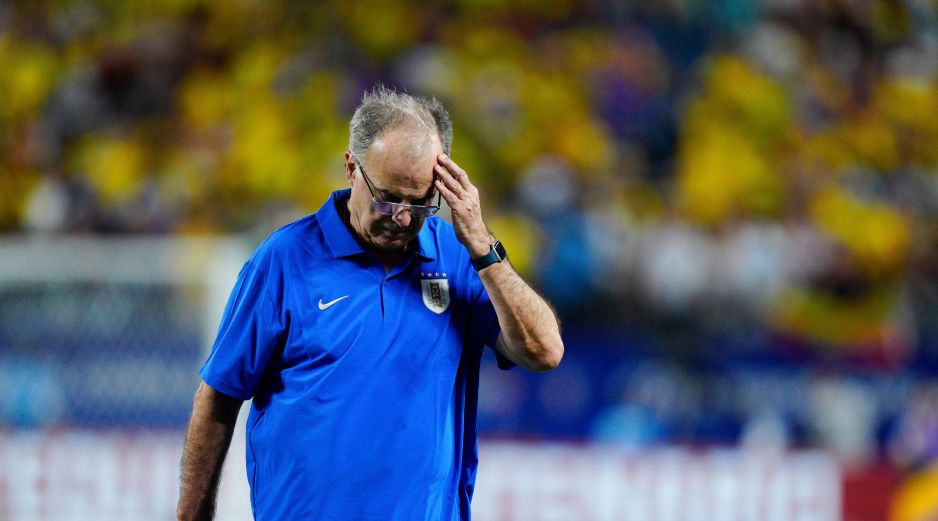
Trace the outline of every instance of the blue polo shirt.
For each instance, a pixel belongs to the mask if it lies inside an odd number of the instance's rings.
[[[359,245],[341,219],[336,204],[344,204],[350,190],[335,191],[318,212],[278,229],[258,248],[244,266],[231,295],[211,354],[199,374],[209,386],[232,397],[254,400],[247,423],[247,468],[253,512],[257,520],[378,521],[467,520],[477,465],[476,421],[479,367],[484,345],[493,346],[500,331],[495,312],[464,247],[457,241],[451,225],[436,216],[427,219],[407,257],[387,273],[382,263]],[[498,354],[500,367],[512,365]]]

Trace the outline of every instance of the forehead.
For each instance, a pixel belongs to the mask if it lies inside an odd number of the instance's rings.
[[[416,199],[424,198],[434,193],[433,184],[434,177],[433,168],[437,157],[442,151],[439,139],[434,132],[430,132],[416,125],[409,125],[383,132],[372,144],[365,157],[367,173],[372,182],[385,194]]]

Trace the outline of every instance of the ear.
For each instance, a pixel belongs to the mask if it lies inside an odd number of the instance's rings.
[[[349,186],[352,186],[353,181],[357,167],[356,163],[352,159],[350,151],[346,151],[345,156],[345,163],[346,173],[347,179]]]

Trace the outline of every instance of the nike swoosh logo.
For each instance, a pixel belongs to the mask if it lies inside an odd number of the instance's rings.
[[[346,295],[341,297],[340,297],[329,302],[324,304],[320,298],[318,305],[318,306],[320,310],[325,310],[332,306],[338,302],[346,298],[351,295]]]

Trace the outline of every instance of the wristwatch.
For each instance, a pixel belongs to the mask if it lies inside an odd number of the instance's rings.
[[[485,268],[493,264],[501,262],[508,256],[507,252],[501,242],[496,240],[490,247],[490,251],[485,255],[476,259],[471,260],[472,264],[476,271],[480,271]]]

